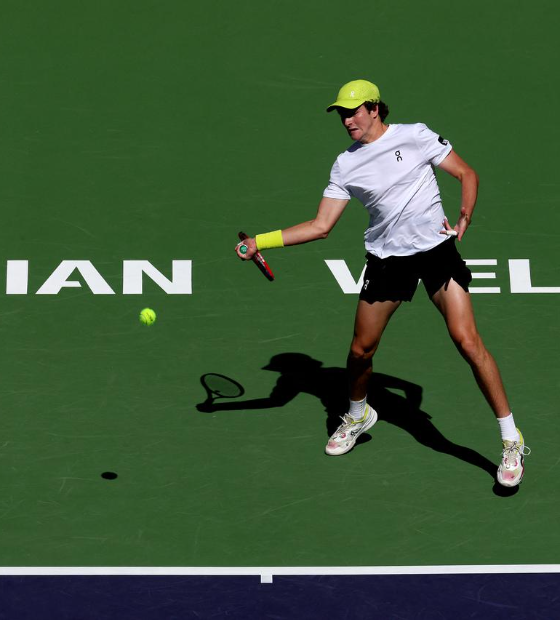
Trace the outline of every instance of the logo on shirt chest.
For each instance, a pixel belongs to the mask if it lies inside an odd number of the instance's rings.
[[[396,150],[395,153],[394,152],[397,162],[399,162],[403,161],[400,150]]]

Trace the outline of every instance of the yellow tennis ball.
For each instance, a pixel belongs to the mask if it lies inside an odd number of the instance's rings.
[[[156,313],[150,308],[144,308],[140,313],[139,318],[140,322],[146,325],[150,326],[155,322],[156,318]]]

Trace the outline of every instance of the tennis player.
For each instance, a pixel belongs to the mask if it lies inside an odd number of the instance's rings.
[[[364,234],[367,264],[355,318],[354,334],[347,362],[350,404],[341,424],[329,440],[325,450],[328,455],[342,455],[351,450],[360,434],[371,428],[378,419],[375,409],[366,402],[368,383],[372,370],[372,360],[388,322],[401,303],[411,301],[420,279],[430,299],[442,315],[455,346],[470,366],[479,387],[498,421],[503,445],[502,459],[497,472],[498,483],[512,488],[522,481],[524,470],[524,458],[530,451],[515,423],[495,360],[486,348],[477,330],[468,288],[472,276],[456,247],[456,240],[461,241],[470,225],[478,191],[478,175],[453,149],[450,143],[423,124],[385,124],[389,111],[376,85],[363,79],[346,83],[340,90],[336,101],[327,108],[327,113],[336,110],[353,144],[335,160],[315,218],[292,227],[248,238],[235,247],[240,259],[248,260],[259,250],[295,245],[326,238],[341,216],[350,199],[355,196],[369,212],[369,225]],[[456,178],[461,184],[461,207],[457,224],[452,228],[444,213],[433,167],[438,167]]]

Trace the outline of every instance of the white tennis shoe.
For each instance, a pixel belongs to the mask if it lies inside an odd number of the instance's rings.
[[[507,487],[514,487],[521,483],[524,473],[524,457],[531,453],[530,448],[526,447],[521,432],[517,429],[520,439],[519,441],[513,441],[503,440],[502,460],[499,466],[497,474],[497,479],[500,484]]]
[[[371,428],[378,421],[378,413],[372,408],[367,403],[364,415],[361,420],[356,421],[347,414],[341,417],[343,422],[329,439],[325,449],[326,454],[335,456],[344,454],[350,451],[354,446],[359,435]]]

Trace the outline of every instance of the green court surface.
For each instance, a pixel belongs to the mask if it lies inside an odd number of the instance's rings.
[[[404,1],[346,6],[333,2],[183,2],[177,1],[5,2],[0,6],[0,248],[1,424],[0,566],[340,566],[559,563],[558,401],[560,302],[557,124],[558,3]],[[353,201],[328,240],[265,254],[277,276],[273,284],[233,255],[238,231],[265,232],[313,218],[335,156],[349,145],[337,118],[324,112],[343,82],[361,77],[375,81],[391,110],[388,122],[423,122],[448,139],[481,176],[481,190],[474,221],[459,249],[465,259],[487,262],[471,269],[496,276],[476,279],[472,285],[500,291],[472,294],[479,328],[501,368],[516,419],[532,452],[522,488],[509,496],[493,486],[501,449],[498,426],[423,289],[393,317],[377,356],[372,394],[382,419],[353,451],[342,458],[327,458],[323,447],[345,405],[344,367],[358,295],[344,293],[325,261],[342,261],[356,281],[365,262],[361,235],[368,222],[362,207]],[[200,377],[210,372],[225,375],[244,386],[242,397],[218,400],[214,411],[198,411],[206,396]],[[130,273],[138,264],[124,261],[147,261],[170,282],[174,263],[173,295],[145,274],[141,294]],[[460,184],[439,174],[449,220],[458,216]],[[159,314],[153,327],[140,325],[137,313],[148,306]],[[66,261],[87,261],[71,274]],[[100,477],[107,471],[119,474],[114,481]]]

